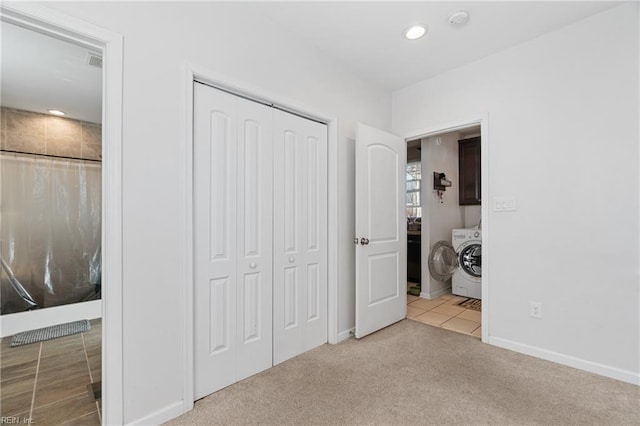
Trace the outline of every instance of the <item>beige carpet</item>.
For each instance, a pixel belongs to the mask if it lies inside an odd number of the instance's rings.
[[[548,425],[640,425],[640,388],[632,385],[483,344],[478,339],[413,321],[405,320],[358,341],[350,339],[337,345],[325,345],[220,391],[196,402],[194,410],[169,423],[175,425],[295,424],[299,425],[328,424],[442,425],[447,424],[472,425],[492,424],[507,425],[539,424]]]

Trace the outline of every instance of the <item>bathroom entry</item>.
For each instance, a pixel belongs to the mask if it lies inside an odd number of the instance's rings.
[[[28,311],[92,301],[98,301],[84,311],[84,315],[100,317],[101,279],[101,226],[102,72],[101,63],[95,64],[96,57],[101,60],[99,52],[2,21],[2,83],[1,126],[2,142],[0,146],[2,201],[0,242],[2,302],[0,308],[3,319],[2,336],[10,327],[11,317],[4,316]],[[33,325],[28,320],[20,319],[21,326]]]
[[[2,327],[0,374],[3,378],[0,391],[2,395],[1,417],[32,423],[45,423],[54,419],[61,423],[101,424],[102,330],[102,128],[102,87],[103,80],[101,51],[3,21],[0,23],[2,92],[0,139],[0,222],[0,279]],[[72,401],[74,410],[68,409]]]

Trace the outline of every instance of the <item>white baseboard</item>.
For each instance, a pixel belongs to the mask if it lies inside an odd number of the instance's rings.
[[[30,311],[3,315],[0,318],[0,337],[10,336],[21,332],[79,320],[100,318],[102,315],[102,300],[95,300],[93,301],[77,303],[47,308],[38,309]]]
[[[490,336],[488,340],[489,344],[553,362],[607,377],[640,386],[640,372],[635,372],[621,369],[566,355],[544,349],[524,344],[501,338]]]
[[[421,298],[430,300],[435,299],[443,295],[449,294],[451,291],[451,287],[446,287],[432,292],[426,293],[428,292],[421,292],[420,295]]]
[[[169,421],[185,413],[183,410],[184,405],[183,401],[177,401],[167,406],[148,415],[127,424],[131,426],[142,426],[160,425]]]
[[[355,328],[351,328],[349,329],[348,329],[338,333],[337,343],[338,343],[347,339],[353,336],[354,334]]]

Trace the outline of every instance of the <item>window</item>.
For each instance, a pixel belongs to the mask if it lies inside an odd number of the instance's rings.
[[[413,162],[407,164],[406,169],[406,212],[407,218],[411,221],[422,217],[421,198],[421,162]]]

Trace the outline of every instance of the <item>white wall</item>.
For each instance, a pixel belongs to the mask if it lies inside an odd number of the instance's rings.
[[[481,205],[474,205],[472,206],[462,206],[463,212],[463,227],[466,228],[476,227],[480,224],[481,216]]]
[[[488,138],[489,196],[516,195],[518,211],[510,213],[490,211],[482,223],[489,234],[489,259],[483,259],[489,270],[489,335],[491,342],[630,381],[639,382],[639,203],[639,133],[638,4],[628,3],[518,46],[393,93],[393,132],[402,134],[488,113]],[[529,318],[529,300],[543,303],[543,320]]]
[[[424,198],[426,213],[423,217],[423,233],[428,224],[428,233],[423,236],[422,262],[424,271],[422,275],[424,285],[422,287],[422,297],[432,299],[450,291],[452,281],[441,282],[432,278],[428,270],[428,258],[432,245],[441,240],[451,242],[452,236],[452,229],[461,228],[463,224],[462,209],[459,204],[458,132],[453,132],[435,137],[424,138],[421,143],[423,180],[426,194]],[[433,172],[444,173],[453,184],[442,193],[442,201],[433,189]]]
[[[186,285],[180,273],[180,240],[181,182],[179,158],[181,137],[179,123],[183,108],[180,91],[184,84],[179,69],[184,61],[283,96],[338,117],[340,236],[344,238],[339,242],[339,330],[348,330],[354,323],[353,187],[353,172],[355,121],[362,121],[390,130],[391,93],[376,89],[355,77],[340,64],[329,59],[317,50],[301,43],[238,4],[222,3],[48,3],[44,5],[124,35],[123,203],[124,249],[124,421],[131,422],[166,408],[181,400],[184,368],[182,357],[183,332],[182,287]]]

